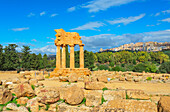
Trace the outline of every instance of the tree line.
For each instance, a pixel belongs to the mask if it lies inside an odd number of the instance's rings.
[[[149,72],[153,72],[170,73],[170,63],[169,56],[163,52],[150,52],[150,53],[143,51],[134,52],[126,51],[114,52],[116,53],[109,52],[95,53],[85,50],[84,53],[84,62],[85,68],[89,68],[91,70],[100,70],[121,71],[129,71],[140,72],[144,71]],[[57,59],[53,58],[54,59],[48,58],[47,53],[42,56],[39,52],[39,54],[31,53],[30,47],[28,46],[23,46],[21,52],[19,52],[15,49],[19,46],[15,44],[8,44],[10,45],[4,47],[0,44],[0,70],[15,70],[19,71],[24,70],[42,70],[40,69],[53,70],[56,66],[56,60]],[[66,46],[66,67],[69,68],[70,64],[70,58],[69,56],[70,54],[68,50],[68,46]],[[75,67],[79,69],[79,51],[75,51]]]

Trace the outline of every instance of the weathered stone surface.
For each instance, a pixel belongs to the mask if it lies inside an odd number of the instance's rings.
[[[101,90],[105,87],[105,83],[101,82],[86,82],[85,85],[85,89],[94,90]]]
[[[105,111],[106,109],[109,110],[114,109],[118,109],[124,112],[124,111],[131,112],[157,112],[157,107],[155,103],[149,101],[133,100],[129,100],[121,99],[119,100],[112,100],[108,101],[108,103],[104,107]]]
[[[52,112],[56,112],[57,111],[56,106],[57,108],[57,104],[51,104],[48,110],[48,111]]]
[[[102,91],[94,90],[93,90],[87,94],[86,97],[86,106],[99,106],[101,103],[102,95]]]
[[[132,81],[133,80],[132,76],[127,76],[126,79],[126,81]]]
[[[92,110],[92,108],[87,107],[83,105],[79,107],[77,106],[73,106],[67,105],[63,103],[64,104],[60,104],[58,107],[58,112],[91,112]]]
[[[45,79],[43,75],[37,75],[36,78],[38,81],[44,80]]]
[[[139,90],[127,90],[127,94],[128,98],[139,99],[145,99],[146,100],[151,98],[145,93],[143,92],[145,91]]]
[[[39,110],[39,104],[37,98],[33,98],[33,99],[28,100],[26,107],[30,107],[31,112],[38,112]]]
[[[107,83],[108,81],[106,76],[98,76],[97,79],[99,82],[103,82]]]
[[[27,108],[23,106],[19,106],[21,107],[18,107],[18,112],[29,112]]]
[[[158,104],[158,112],[170,112],[170,97],[168,96],[162,96],[159,101]]]
[[[18,108],[16,104],[14,103],[10,103],[8,104],[7,104],[6,108],[8,108],[12,110],[18,110]]]
[[[36,79],[30,79],[29,82],[30,85],[36,85],[38,82],[38,80]]]
[[[17,101],[17,104],[26,104],[29,99],[26,97],[21,97],[15,101]]]
[[[26,96],[31,97],[35,95],[35,93],[31,86],[29,84],[25,83],[21,84],[23,83],[19,84],[17,84],[14,88],[13,92],[15,93],[18,98],[21,97],[25,97]]]
[[[72,74],[69,74],[68,81],[71,82],[77,82],[78,80],[78,74],[74,73],[70,73]]]
[[[126,91],[124,90],[115,90],[117,91],[113,90],[105,90],[103,96],[105,100],[109,100],[122,99],[126,99]]]
[[[74,86],[67,88],[64,98],[67,103],[73,105],[80,104],[82,101],[84,97],[84,93],[82,89],[81,89],[75,85],[76,86]]]
[[[0,79],[0,85],[2,85],[2,81]]]
[[[64,76],[60,76],[59,79],[61,82],[65,82],[68,81],[68,77]]]
[[[12,98],[12,94],[8,89],[4,89],[0,88],[0,104],[4,104],[11,100]]]
[[[20,79],[19,78],[15,78],[13,79],[12,80],[13,84],[17,84],[21,83]]]
[[[38,101],[45,104],[49,104],[57,102],[60,98],[59,97],[59,93],[58,89],[50,87],[44,87],[46,88],[42,88],[37,94]]]
[[[121,77],[120,76],[119,81],[125,81],[125,77]]]

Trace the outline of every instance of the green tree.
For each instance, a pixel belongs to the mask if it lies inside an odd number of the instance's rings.
[[[4,62],[3,66],[4,70],[16,70],[19,66],[19,59],[16,49],[18,46],[15,44],[9,44],[9,45],[5,47],[4,52],[5,50],[4,55]]]
[[[44,68],[43,59],[42,60],[42,55],[39,53],[37,57],[38,59],[38,68],[39,70]]]
[[[4,59],[3,48],[3,47],[0,43],[0,70],[3,70]]]
[[[68,49],[68,45],[66,45],[66,68],[69,68],[70,66],[70,59],[69,54],[70,56]]]
[[[22,66],[22,68],[25,70],[31,70],[31,66],[30,62],[31,62],[30,54],[31,50],[30,52],[30,47],[28,46],[23,46],[22,53],[22,60],[21,58],[22,62],[21,60]]]
[[[75,68],[79,68],[80,67],[79,62],[80,61],[79,56],[79,51],[75,51],[74,54],[75,52]]]
[[[43,64],[44,68],[47,68],[48,63],[48,59],[47,54],[44,54],[43,57]]]
[[[38,56],[34,53],[32,54],[31,54],[30,58],[31,60],[30,65],[31,63],[31,68],[34,70],[38,70],[39,64]]]

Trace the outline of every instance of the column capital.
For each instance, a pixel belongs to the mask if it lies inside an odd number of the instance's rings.
[[[57,44],[55,43],[56,46],[61,46],[61,44]]]
[[[69,44],[70,47],[74,47],[76,45],[74,44]]]
[[[66,44],[63,44],[60,46],[65,47],[66,47]]]
[[[79,44],[80,47],[86,45],[84,44]]]

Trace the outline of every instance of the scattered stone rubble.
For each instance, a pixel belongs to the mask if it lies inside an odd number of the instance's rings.
[[[2,85],[2,88],[0,88],[0,110],[5,112],[10,111],[15,112],[30,112],[28,111],[35,112],[170,112],[170,96],[153,96],[146,94],[143,90],[133,89],[121,89],[123,88],[111,89],[106,87],[106,83],[120,82],[124,81],[138,83],[169,83],[169,74],[154,74],[148,73],[120,72],[98,71],[93,72],[91,76],[77,76],[76,74],[72,74],[68,77],[64,76],[50,78],[46,76],[48,76],[48,72],[38,72],[33,71],[29,72],[21,72],[19,77],[14,79],[4,80],[0,81],[0,85]],[[59,87],[46,87],[39,81],[43,80],[49,80],[61,82],[61,81],[65,81],[69,84],[62,85]],[[78,83],[84,84],[84,86],[79,87]],[[151,77],[151,81],[149,78],[147,77]]]

